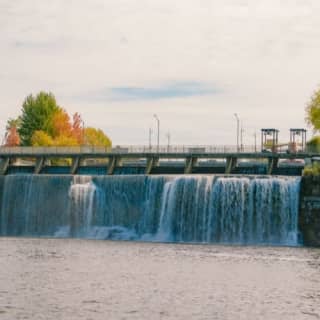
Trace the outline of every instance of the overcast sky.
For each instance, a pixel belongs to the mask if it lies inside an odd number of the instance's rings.
[[[280,129],[280,141],[287,140],[289,127],[305,127],[304,108],[312,93],[320,85],[320,0],[79,0],[0,0],[0,132],[3,137],[6,120],[19,114],[23,100],[29,94],[42,90],[54,92],[59,104],[70,113],[80,112],[87,126],[100,127],[110,136],[114,144],[147,144],[149,127],[154,130],[153,141],[156,141],[156,121],[152,114],[157,114],[160,120],[160,142],[166,144],[166,134],[170,132],[172,144],[236,144],[236,121],[234,113],[238,114],[243,124],[245,144],[253,144],[253,135],[263,127],[274,127]]]

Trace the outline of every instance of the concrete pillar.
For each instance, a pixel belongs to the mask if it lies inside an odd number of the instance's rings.
[[[232,170],[234,170],[236,168],[237,164],[237,158],[235,157],[228,157],[226,160],[226,164],[225,173],[227,174],[231,174]]]
[[[10,159],[9,157],[5,157],[1,159],[0,166],[0,175],[4,175],[6,174],[10,164]]]
[[[184,173],[187,174],[191,174],[192,172],[193,167],[196,165],[198,159],[195,157],[187,157],[186,159]]]
[[[150,174],[151,172],[153,167],[158,166],[159,162],[159,158],[157,157],[148,157],[147,160],[146,168],[145,170],[145,174]]]
[[[81,158],[79,157],[75,157],[73,158],[72,159],[71,169],[70,173],[73,175],[75,175],[77,173],[78,167],[79,167]]]
[[[109,158],[109,163],[107,173],[108,175],[112,175],[114,172],[115,167],[119,166],[121,164],[121,160],[120,156],[113,156]]]
[[[38,157],[36,160],[35,168],[34,170],[34,174],[40,174],[45,162],[45,158],[43,157]]]
[[[268,160],[268,166],[267,173],[268,175],[272,175],[277,167],[278,167],[278,158],[274,157],[269,157]]]

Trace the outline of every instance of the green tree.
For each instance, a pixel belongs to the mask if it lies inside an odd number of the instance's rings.
[[[320,87],[319,89],[315,91],[306,107],[306,120],[308,125],[312,126],[314,131],[316,131],[320,130]]]
[[[307,143],[308,150],[311,152],[320,152],[320,136],[315,136],[311,138]]]
[[[8,130],[14,127],[18,129],[20,127],[21,123],[21,117],[17,117],[19,118],[10,118],[7,120],[6,129],[7,130]]]
[[[20,127],[19,126],[18,130],[21,140],[21,145],[28,146],[32,144],[31,140],[33,135],[35,131],[42,131],[52,137],[53,131],[52,120],[55,113],[57,113],[61,108],[57,105],[55,97],[52,93],[40,92],[37,96],[29,95],[23,103]]]

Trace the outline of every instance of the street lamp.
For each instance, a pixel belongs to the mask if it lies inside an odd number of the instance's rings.
[[[240,136],[240,151],[243,151],[243,135],[244,131],[243,126],[243,122],[241,121]]]
[[[159,144],[160,128],[160,121],[157,115],[155,114],[153,115],[157,122],[157,151],[159,154]]]
[[[170,146],[170,140],[171,136],[169,131],[166,135],[167,139],[167,152],[169,152]]]
[[[236,117],[237,125],[237,152],[239,152],[239,125],[240,121],[239,117],[237,113],[234,113],[235,119]]]
[[[151,141],[152,133],[153,133],[152,128],[149,128],[149,149],[151,152],[152,145]]]

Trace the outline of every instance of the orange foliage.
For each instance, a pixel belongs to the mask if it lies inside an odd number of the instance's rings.
[[[66,111],[64,109],[60,109],[53,115],[52,122],[52,137],[55,138],[60,136],[71,137],[72,135],[72,126],[70,122],[70,118]]]
[[[16,146],[18,146],[20,143],[20,139],[19,135],[17,131],[17,127],[15,126],[10,126],[12,127],[8,128],[5,139],[5,146],[11,147]]]
[[[83,144],[84,140],[84,134],[83,121],[80,114],[79,113],[75,113],[73,116],[72,133],[72,135],[77,141],[80,145]]]

